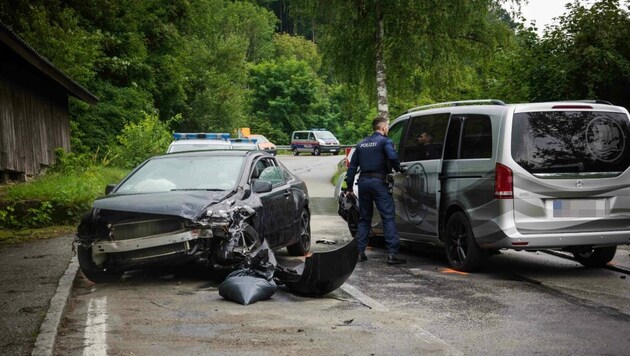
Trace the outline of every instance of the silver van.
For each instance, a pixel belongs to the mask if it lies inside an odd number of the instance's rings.
[[[601,101],[579,101],[515,104],[507,105],[497,100],[484,100],[443,103],[410,109],[391,123],[389,134],[407,171],[395,176],[394,198],[397,212],[397,224],[402,240],[443,243],[449,264],[454,268],[465,272],[479,269],[488,255],[499,249],[534,250],[559,249],[571,252],[581,264],[591,267],[603,266],[613,259],[618,245],[630,244],[630,118],[627,109]]]

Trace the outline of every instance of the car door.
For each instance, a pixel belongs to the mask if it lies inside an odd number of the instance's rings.
[[[281,168],[273,158],[262,158],[261,160],[265,167],[259,174],[258,178],[272,182],[272,191],[259,195],[263,205],[261,220],[263,226],[264,236],[272,247],[285,245],[293,238],[293,223],[295,212],[295,206],[294,197],[290,185],[285,178]]]
[[[398,198],[400,209],[399,215],[401,220],[399,232],[407,238],[414,240],[433,240],[437,239],[438,217],[438,192],[440,187],[439,178],[443,148],[443,144],[450,114],[447,112],[434,114],[418,114],[410,117],[409,124],[401,144],[401,164],[407,168],[406,173],[398,178],[398,184],[400,188],[400,194]]]
[[[498,125],[492,125],[492,120],[489,115],[475,114],[458,114],[451,117],[445,147],[441,178],[442,185],[440,203],[443,211],[451,206],[457,206],[465,211],[474,229],[483,225],[495,217],[495,210],[486,208],[494,199],[494,172],[493,149],[496,145],[495,138],[498,133]],[[497,116],[495,122],[500,121]]]

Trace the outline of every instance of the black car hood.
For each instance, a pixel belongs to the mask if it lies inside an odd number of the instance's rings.
[[[225,198],[231,192],[227,191],[213,192],[215,191],[172,191],[172,192],[119,195],[114,194],[94,201],[93,207],[97,209],[164,215],[173,215],[192,220],[198,217],[208,205],[218,202]]]

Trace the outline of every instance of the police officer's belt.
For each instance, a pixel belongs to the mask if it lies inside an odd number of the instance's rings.
[[[362,171],[361,176],[365,177],[376,178],[384,180],[387,178],[387,174],[386,173],[372,172],[363,172]]]

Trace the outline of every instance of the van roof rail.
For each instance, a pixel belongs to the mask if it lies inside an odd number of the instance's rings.
[[[615,105],[610,102],[605,100],[597,99],[587,99],[585,100],[565,100],[568,102],[572,102],[591,103],[599,104],[612,105],[610,106]]]
[[[481,99],[479,100],[467,100],[447,102],[438,103],[425,105],[417,107],[411,108],[404,113],[406,113],[438,107],[458,106],[471,105],[485,104],[492,105],[500,105],[502,106],[507,105],[503,101],[495,99]]]

